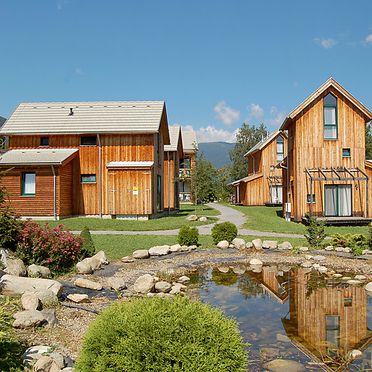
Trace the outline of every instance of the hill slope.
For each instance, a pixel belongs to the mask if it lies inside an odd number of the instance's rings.
[[[199,154],[203,154],[206,159],[210,161],[216,168],[220,168],[231,163],[229,156],[229,151],[234,147],[235,143],[219,142],[211,142],[207,143],[198,143],[199,150]]]

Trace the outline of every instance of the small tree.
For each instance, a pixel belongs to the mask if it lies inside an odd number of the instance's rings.
[[[94,255],[95,253],[95,247],[93,239],[92,239],[90,231],[88,227],[83,227],[85,228],[81,231],[80,236],[82,240],[81,253],[81,258],[90,257]]]
[[[187,225],[186,225],[180,228],[177,240],[180,245],[184,245],[189,246],[194,245],[198,245],[199,233],[196,227],[191,227]]]
[[[225,240],[231,243],[233,239],[237,237],[238,231],[236,225],[230,222],[225,222],[217,224],[212,228],[212,237],[214,244],[218,244],[219,241]]]
[[[194,185],[197,202],[204,204],[215,200],[217,196],[217,191],[218,177],[216,169],[211,162],[206,159],[201,155],[197,160],[195,170],[195,180],[194,178],[195,185]]]
[[[305,238],[306,238],[311,247],[316,248],[320,247],[326,236],[325,229],[325,223],[322,221],[317,220],[315,217],[311,216],[307,216],[308,219],[307,234],[305,234]]]

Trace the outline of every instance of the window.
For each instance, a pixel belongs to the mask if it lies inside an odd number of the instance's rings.
[[[49,138],[47,137],[41,137],[40,140],[40,146],[49,146]]]
[[[277,161],[282,161],[284,158],[284,138],[282,136],[278,136],[276,140],[277,152]]]
[[[80,139],[80,145],[83,146],[96,146],[96,140],[97,140],[95,136],[82,136]]]
[[[315,202],[315,194],[307,194],[307,203],[311,204],[309,203],[314,204]]]
[[[157,211],[163,210],[162,209],[162,203],[161,196],[162,188],[161,184],[162,184],[161,176],[159,175],[157,175]]]
[[[337,127],[337,98],[333,94],[329,93],[329,94],[325,96],[323,100],[324,112],[324,139],[337,139],[338,132]]]
[[[339,347],[340,335],[340,320],[339,316],[335,315],[326,315],[326,340],[329,347]]]
[[[95,184],[96,182],[96,175],[94,174],[82,174],[81,177],[81,183],[84,184]]]
[[[32,173],[22,173],[22,181],[21,190],[22,196],[34,196],[36,192],[36,175],[33,171]]]
[[[350,157],[351,155],[351,153],[350,148],[343,148],[342,151],[342,156],[345,157]]]

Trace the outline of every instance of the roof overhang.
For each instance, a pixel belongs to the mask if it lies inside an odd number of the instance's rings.
[[[108,163],[107,163],[106,167],[110,169],[148,169],[153,167],[154,163],[153,161],[112,161]]]
[[[246,183],[259,178],[264,176],[263,175],[262,173],[258,173],[256,174],[250,175],[241,179],[234,181],[228,184],[229,185],[237,186],[239,184],[243,182]]]

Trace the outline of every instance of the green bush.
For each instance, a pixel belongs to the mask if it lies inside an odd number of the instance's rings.
[[[194,372],[237,371],[247,371],[247,356],[245,350],[245,346],[235,321],[225,317],[221,311],[199,302],[193,302],[183,297],[176,297],[172,299],[151,298],[141,299],[114,304],[102,312],[91,325],[85,337],[81,354],[75,366],[77,372],[125,371],[138,372],[156,371],[161,372],[181,371]]]
[[[331,245],[335,247],[348,247],[352,249],[353,254],[357,256],[362,254],[363,250],[372,248],[369,242],[370,238],[362,234],[346,234],[342,235],[340,234],[336,234],[332,236]]]
[[[322,221],[317,220],[316,218],[312,216],[307,216],[308,219],[307,234],[305,234],[305,237],[309,244],[312,248],[320,248],[326,236],[325,229],[325,223]]]
[[[184,245],[189,246],[194,245],[198,245],[199,235],[199,233],[196,227],[191,227],[187,225],[186,225],[180,228],[177,240],[180,245]]]
[[[237,237],[238,231],[236,225],[230,222],[225,222],[217,224],[212,228],[212,237],[214,244],[216,244],[222,240],[226,240],[231,243],[233,239]]]
[[[82,244],[80,248],[80,256],[81,258],[90,257],[94,255],[95,253],[95,247],[90,231],[88,227],[83,227],[85,228],[81,231],[80,236],[82,240]]]
[[[369,226],[368,242],[368,246],[369,248],[367,249],[372,249],[372,223],[370,223]]]

